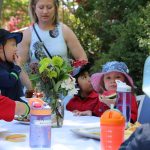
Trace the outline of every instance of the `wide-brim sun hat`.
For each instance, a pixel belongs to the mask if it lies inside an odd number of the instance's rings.
[[[132,78],[128,75],[129,71],[129,70],[125,63],[124,62],[114,61],[110,61],[112,62],[107,62],[107,63],[103,65],[102,70],[102,72],[98,73],[94,73],[91,77],[91,82],[93,87],[96,92],[100,92],[101,88],[103,88],[103,76],[108,73],[113,72],[119,72],[123,74],[124,74],[124,75],[128,81],[128,82],[132,88],[134,88],[134,84]]]
[[[23,33],[21,32],[10,32],[4,29],[0,29],[0,44],[4,44],[4,43],[6,40],[14,38],[16,40],[16,44],[20,43],[21,42],[23,37]]]

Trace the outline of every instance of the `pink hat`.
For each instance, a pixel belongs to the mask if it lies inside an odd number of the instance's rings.
[[[102,82],[103,84],[103,78],[104,74],[106,74],[112,72],[119,72],[123,74],[124,74],[130,85],[130,87],[131,85],[133,89],[134,88],[134,84],[132,78],[128,75],[129,71],[128,68],[124,62],[113,61],[111,62],[107,62],[104,66],[103,64],[102,72],[100,73],[96,73],[91,76],[91,82],[93,87],[95,91],[100,92],[101,88],[103,88]]]

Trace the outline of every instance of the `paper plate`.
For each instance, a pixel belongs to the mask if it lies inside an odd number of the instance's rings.
[[[71,131],[78,135],[85,137],[91,138],[95,139],[100,140],[100,128],[98,127],[95,127],[91,128],[83,128],[75,129],[71,129]]]
[[[5,128],[0,127],[0,132],[4,132],[8,130]]]
[[[98,127],[94,127],[92,128],[83,128],[75,129],[71,129],[72,132],[80,136],[87,137],[87,138],[91,138],[95,139],[100,140],[100,128]],[[125,130],[124,137],[125,140],[129,138],[133,132],[134,131],[131,131]]]

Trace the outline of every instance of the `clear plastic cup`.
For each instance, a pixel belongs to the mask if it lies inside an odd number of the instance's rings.
[[[118,80],[116,80],[117,86],[117,93],[116,108],[120,111],[121,111],[124,116],[126,120],[126,126],[127,128],[129,121],[130,123],[131,115],[131,86],[130,86],[125,83]]]

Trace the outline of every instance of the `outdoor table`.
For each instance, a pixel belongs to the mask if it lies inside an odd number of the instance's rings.
[[[65,111],[64,123],[62,128],[53,128],[51,129],[51,150],[100,150],[100,141],[98,140],[93,139],[80,136],[72,132],[71,129],[83,128],[98,127],[99,127],[100,123],[99,122],[99,117],[89,116],[73,116],[73,114],[71,112],[67,111]],[[50,148],[30,148],[29,143],[29,130],[30,126],[26,124],[22,124],[15,120],[11,122],[6,122],[1,120],[0,123],[0,127],[2,128],[4,128],[8,131],[2,132],[0,132],[0,150],[45,150],[50,149]],[[14,142],[6,141],[5,138],[8,135],[13,134],[17,134],[17,133],[26,135],[26,140],[23,142]]]

